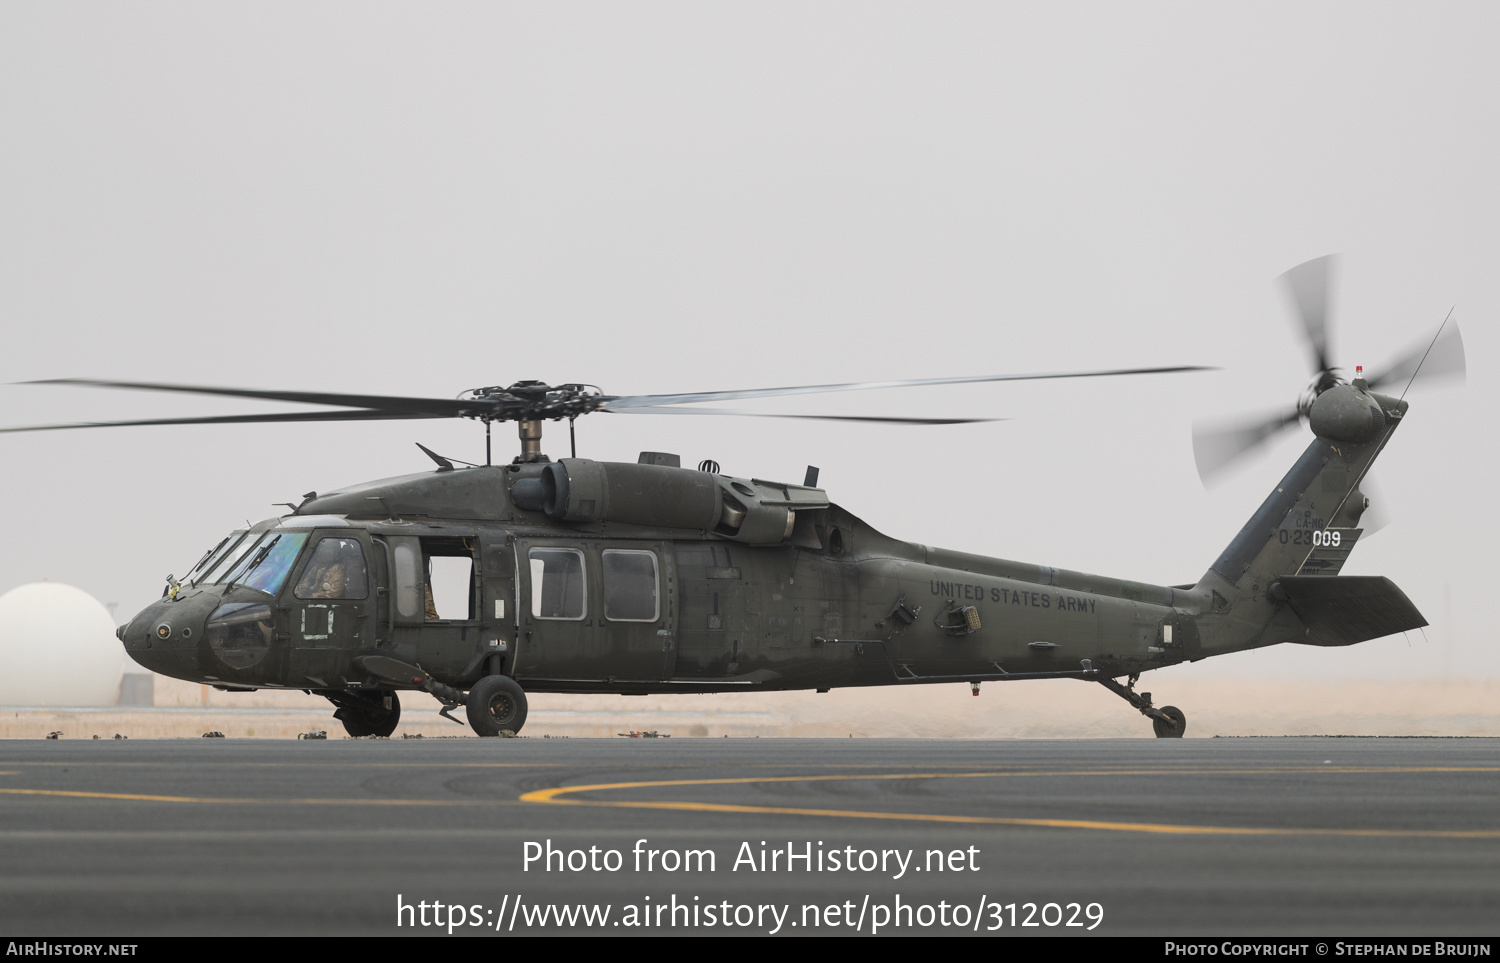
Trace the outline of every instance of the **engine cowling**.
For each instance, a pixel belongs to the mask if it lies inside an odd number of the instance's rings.
[[[522,509],[541,512],[555,521],[584,523],[605,522],[706,531],[749,544],[776,544],[791,536],[797,510],[827,508],[829,501],[821,489],[712,474],[706,472],[661,465],[601,462],[584,459],[564,459],[547,465],[538,476],[518,480],[511,489],[512,501]]]

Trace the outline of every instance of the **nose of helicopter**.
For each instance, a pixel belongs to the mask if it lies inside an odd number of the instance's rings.
[[[117,634],[131,658],[144,667],[158,673],[178,678],[196,679],[199,647],[204,638],[205,625],[211,613],[219,606],[221,593],[216,585],[181,593],[178,599],[163,598],[147,606],[128,623],[117,629]]]

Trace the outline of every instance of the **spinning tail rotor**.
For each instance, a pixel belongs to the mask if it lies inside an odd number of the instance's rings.
[[[1331,284],[1336,258],[1332,254],[1302,263],[1279,277],[1309,351],[1313,377],[1298,404],[1252,416],[1195,425],[1193,431],[1194,454],[1200,476],[1206,484],[1222,475],[1233,465],[1308,418],[1315,400],[1327,391],[1346,382],[1332,360]],[[1435,335],[1413,345],[1382,369],[1364,377],[1364,386],[1371,391],[1405,392],[1420,371],[1424,380],[1465,377],[1465,361],[1461,334],[1449,315]]]

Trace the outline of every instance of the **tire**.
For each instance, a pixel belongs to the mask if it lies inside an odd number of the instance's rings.
[[[386,710],[376,704],[368,707],[348,705],[338,708],[333,716],[340,721],[349,735],[355,737],[375,736],[389,737],[398,726],[401,712],[398,694],[390,691],[391,710]]]
[[[1184,735],[1186,725],[1185,714],[1175,706],[1164,706],[1159,710],[1165,715],[1169,717],[1175,725],[1159,719],[1153,719],[1153,727],[1157,738],[1179,738]]]
[[[494,737],[507,730],[518,734],[526,720],[528,707],[526,696],[521,686],[508,676],[492,675],[483,678],[471,688],[466,701],[466,713],[470,726],[480,737]]]

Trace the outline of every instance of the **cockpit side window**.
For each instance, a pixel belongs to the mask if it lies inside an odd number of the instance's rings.
[[[368,598],[368,582],[365,558],[359,540],[346,536],[324,537],[317,545],[294,591],[295,598],[304,599],[333,599],[357,600]]]

